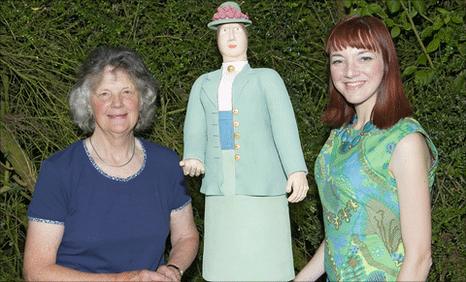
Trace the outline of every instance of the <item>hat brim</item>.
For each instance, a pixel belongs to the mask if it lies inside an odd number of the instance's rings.
[[[248,26],[252,24],[251,20],[245,19],[235,19],[231,18],[233,19],[221,19],[213,21],[207,24],[208,29],[217,30],[218,26],[223,24],[230,23],[241,23],[245,25],[246,26]]]

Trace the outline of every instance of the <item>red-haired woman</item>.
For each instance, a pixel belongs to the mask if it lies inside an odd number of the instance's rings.
[[[418,122],[410,117],[412,111],[407,99],[404,95],[396,51],[389,32],[381,20],[368,16],[357,16],[344,19],[331,30],[326,46],[330,63],[329,102],[323,117],[324,122],[334,128],[316,160],[315,175],[323,208],[323,215],[326,237],[311,260],[297,276],[296,280],[315,280],[325,273],[329,281],[383,281],[404,280],[415,281],[426,280],[431,264],[431,233],[430,190],[437,165],[437,152],[430,138]]]

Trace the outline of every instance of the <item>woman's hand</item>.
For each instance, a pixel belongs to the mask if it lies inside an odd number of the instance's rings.
[[[299,171],[301,172],[295,172],[291,174],[288,178],[286,189],[286,192],[291,194],[288,198],[288,202],[294,203],[302,201],[306,196],[309,189],[309,188],[305,172]]]
[[[181,281],[181,275],[179,271],[174,268],[170,267],[169,267],[166,265],[161,265],[157,270],[157,272],[162,274],[170,280],[168,281]]]
[[[174,280],[169,277],[168,277],[161,272],[157,271],[142,270],[137,270],[139,271],[133,271],[120,273],[116,279],[116,281],[180,281],[178,280]]]
[[[203,164],[200,160],[194,159],[187,159],[180,161],[179,165],[182,167],[184,175],[188,175],[192,177],[194,176],[198,176],[205,173],[204,165]]]

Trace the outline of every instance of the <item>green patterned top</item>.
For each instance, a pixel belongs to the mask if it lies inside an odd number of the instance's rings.
[[[404,258],[404,250],[401,237],[400,220],[400,214],[396,182],[388,168],[392,154],[397,144],[401,139],[409,134],[418,132],[425,136],[426,141],[434,160],[433,166],[428,173],[429,179],[429,188],[433,184],[438,158],[437,151],[431,140],[418,122],[411,118],[403,118],[389,129],[381,130],[369,123],[361,130],[355,130],[349,125],[333,130],[317,158],[315,166],[315,175],[323,208],[323,215],[325,227],[325,270],[330,281],[392,281],[396,279]]]

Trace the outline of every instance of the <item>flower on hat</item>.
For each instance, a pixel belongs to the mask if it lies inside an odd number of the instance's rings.
[[[217,8],[217,12],[213,15],[212,20],[229,19],[249,19],[248,15],[243,13],[234,7],[232,6],[222,6],[224,7],[219,7]]]

